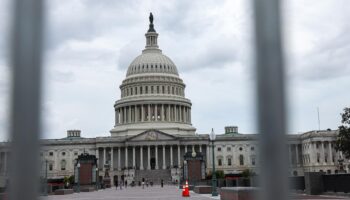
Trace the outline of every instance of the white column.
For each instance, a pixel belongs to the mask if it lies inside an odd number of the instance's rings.
[[[141,120],[143,123],[144,119],[144,114],[145,116],[144,109],[144,105],[141,105]]]
[[[210,167],[210,153],[209,148],[210,150],[210,145],[206,145],[206,155],[207,167]],[[235,160],[236,159],[231,160],[234,162]],[[232,150],[234,151],[233,148]]]
[[[164,104],[162,104],[161,107],[161,121],[164,121]]]
[[[124,116],[123,119],[123,123],[126,123],[127,122],[126,113],[126,107],[123,107],[123,112]]]
[[[133,146],[133,166],[134,170],[136,166],[136,162],[134,161],[136,161],[135,150],[135,146]]]
[[[134,108],[134,122],[137,122],[138,121],[137,116],[137,105],[135,105]]]
[[[158,147],[156,144],[155,149],[155,159],[156,163],[155,168],[158,169],[159,169],[158,164]]]
[[[128,106],[128,123],[131,123],[131,106]]]
[[[154,106],[154,111],[155,121],[158,121],[158,106],[156,103]]]
[[[111,155],[110,153],[111,157],[111,164],[110,165],[111,171],[114,171],[114,160],[113,156],[114,158],[113,151],[113,147],[111,147]]]
[[[193,143],[192,148],[192,152],[195,152],[195,145]],[[225,151],[224,150],[224,152],[225,152]]]
[[[187,152],[187,145],[185,145],[185,155]]]
[[[106,149],[104,146],[103,151],[103,168],[106,163]]]
[[[165,156],[165,145],[163,145],[163,169],[166,169]]]
[[[148,146],[148,155],[147,160],[148,164],[147,169],[150,170],[151,169],[150,162],[150,146]]]
[[[170,108],[171,108],[170,104],[168,104],[167,109],[167,121],[171,121],[170,118]]]
[[[178,168],[179,168],[181,164],[180,151],[180,147],[182,146],[178,145]]]
[[[144,147],[140,146],[140,170],[141,170],[145,169],[143,167],[143,148]]]
[[[151,113],[150,104],[148,104],[148,121],[151,121]]]
[[[174,105],[175,118],[174,121],[177,122],[178,120],[178,118],[177,113],[178,115],[177,105]]]
[[[322,140],[321,145],[321,159],[322,159],[321,163],[325,164],[325,154],[324,143]]]
[[[295,145],[296,149],[296,165],[299,165],[300,164],[299,159],[299,153],[298,144]]]
[[[186,124],[187,122],[187,108],[188,107],[184,106],[184,116],[183,114],[184,120],[183,120]]]
[[[331,163],[332,165],[333,161],[333,156],[332,151],[331,142],[330,140],[328,144],[328,148],[329,154],[328,152],[329,156],[329,163]]]
[[[182,122],[182,112],[183,114],[182,110],[182,106],[179,106],[179,121]]]
[[[173,167],[173,147],[174,146],[170,145],[170,167]]]
[[[97,146],[95,155],[99,162],[99,148]]]
[[[191,107],[189,110],[189,114],[188,112],[189,116],[189,123],[191,123]]]
[[[121,147],[118,147],[118,170],[121,170]]]
[[[199,148],[199,152],[202,152],[202,145],[200,143]]]
[[[125,146],[125,168],[128,168],[128,148],[129,147]]]

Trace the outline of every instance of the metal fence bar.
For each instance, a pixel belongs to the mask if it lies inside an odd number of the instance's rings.
[[[39,178],[39,167],[38,163],[39,153],[39,146],[40,120],[41,80],[42,44],[43,4],[42,0],[16,0],[13,4],[14,11],[11,36],[12,36],[11,45],[11,63],[12,71],[11,122],[10,135],[12,144],[11,148],[10,171],[10,200],[32,200],[37,199]]]
[[[258,124],[259,131],[261,138],[260,150],[261,156],[261,178],[262,194],[260,199],[267,200],[281,200],[288,199],[288,178],[287,180],[288,171],[286,145],[285,99],[284,82],[283,53],[280,22],[281,22],[280,9],[280,0],[254,0],[255,24],[256,52],[256,64],[257,92]]]

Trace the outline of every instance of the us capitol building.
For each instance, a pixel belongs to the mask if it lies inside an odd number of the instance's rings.
[[[43,139],[40,155],[42,162],[42,175],[44,173],[47,160],[48,179],[55,179],[73,175],[77,156],[83,153],[94,154],[98,159],[98,169],[99,177],[103,178],[107,169],[112,183],[117,180],[139,181],[142,177],[156,182],[161,179],[174,181],[181,179],[184,165],[184,153],[189,152],[198,152],[204,156],[205,170],[208,175],[212,169],[212,152],[211,142],[208,134],[197,134],[196,129],[191,122],[191,101],[185,95],[185,84],[181,78],[175,64],[168,56],[164,55],[158,45],[158,34],[154,27],[153,18],[151,14],[149,28],[146,34],[146,45],[142,53],[133,60],[127,70],[126,77],[120,85],[121,98],[114,103],[115,123],[110,132],[110,137],[83,138],[80,130],[67,130],[67,137],[60,139]],[[301,175],[305,172],[312,171],[323,171],[327,173],[338,173],[342,169],[348,171],[348,161],[344,160],[341,152],[336,152],[334,148],[337,132],[333,130],[313,131],[300,134],[288,135],[289,164],[291,176]],[[216,169],[221,170],[226,174],[238,174],[247,168],[259,174],[258,138],[258,134],[241,134],[236,126],[226,126],[224,134],[217,135],[214,145]],[[3,142],[0,145],[0,187],[4,185],[8,174],[8,162],[10,155],[9,143]]]

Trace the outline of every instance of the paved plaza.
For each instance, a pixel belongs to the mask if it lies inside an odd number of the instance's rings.
[[[68,195],[52,195],[45,197],[41,197],[40,200],[135,200],[139,199],[166,200],[190,199],[201,200],[206,200],[221,199],[218,197],[214,198],[209,195],[204,195],[198,194],[191,192],[191,196],[189,198],[185,198],[181,196],[181,190],[174,186],[165,186],[162,188],[159,186],[154,186],[152,187],[146,187],[143,189],[140,187],[130,187],[116,190],[115,188],[111,188],[103,190],[92,192],[86,192],[76,193]],[[293,195],[291,199],[294,199],[315,200],[320,199],[350,199],[350,198],[325,196]]]
[[[111,188],[103,190],[100,190],[96,192],[86,192],[76,193],[68,195],[54,195],[46,197],[42,197],[40,200],[73,200],[132,200],[143,199],[148,200],[146,199],[153,200],[174,200],[183,199],[206,200],[210,200],[214,199],[209,196],[211,195],[204,195],[196,194],[191,192],[191,198],[183,198],[181,195],[181,190],[174,186],[165,186],[162,188],[159,186],[154,186],[152,187],[145,187],[143,190],[142,187],[129,187],[125,188],[116,190],[115,188]],[[219,199],[218,196],[216,199]]]

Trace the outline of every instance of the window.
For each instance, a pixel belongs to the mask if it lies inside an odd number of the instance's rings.
[[[241,147],[240,146],[239,151],[242,151],[244,149]]]
[[[256,161],[255,157],[252,157],[251,162],[251,163],[254,167],[256,165]]]
[[[74,152],[74,155],[77,156],[78,154],[78,152]]]
[[[145,89],[145,93],[148,94],[148,86],[146,86]]]
[[[220,157],[218,160],[218,166],[222,166],[222,159]]]
[[[231,151],[231,147],[227,147],[227,151]]]
[[[51,162],[49,165],[49,171],[52,171],[53,169],[53,164]]]
[[[298,172],[297,171],[293,171],[293,176],[298,176]]]
[[[67,161],[63,160],[61,162],[61,170],[66,170],[66,162]]]
[[[241,155],[239,157],[239,162],[241,166],[244,165],[244,157],[245,156]]]
[[[320,160],[320,155],[321,154],[317,153],[317,161],[319,164]]]
[[[49,156],[53,156],[53,152],[49,152]]]
[[[159,86],[157,86],[157,94],[161,93],[159,91]]]
[[[152,95],[154,92],[154,88],[155,87],[151,86],[151,91]]]
[[[229,167],[230,166],[232,165],[232,161],[231,158],[228,158],[227,162]]]
[[[221,151],[221,147],[218,147],[217,150],[218,151],[220,152]]]
[[[64,152],[62,152],[62,156],[65,156],[67,154]]]
[[[140,88],[140,94],[144,93],[143,92],[143,88],[141,86]]]
[[[251,151],[254,151],[256,149],[253,147],[251,147]]]

